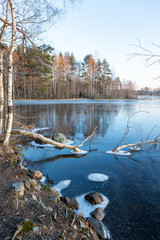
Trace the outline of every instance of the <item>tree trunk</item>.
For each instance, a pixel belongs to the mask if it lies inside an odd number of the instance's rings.
[[[2,133],[3,126],[4,112],[4,92],[3,75],[3,54],[4,52],[3,39],[6,31],[7,25],[8,24],[4,23],[1,29],[0,38],[0,133]],[[8,21],[9,12],[10,8],[10,5],[8,1],[7,5],[6,14],[6,21]]]
[[[7,97],[8,109],[8,119],[6,132],[5,137],[3,143],[4,146],[7,146],[9,143],[10,136],[12,127],[13,117],[13,102],[12,98],[13,92],[13,74],[12,76],[13,70],[13,54],[15,47],[16,28],[16,25],[15,12],[13,0],[9,0],[11,10],[12,18],[12,39],[10,48],[8,58],[8,93]]]

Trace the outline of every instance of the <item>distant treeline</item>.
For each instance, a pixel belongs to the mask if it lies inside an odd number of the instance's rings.
[[[85,56],[83,61],[77,61],[74,55],[67,52],[63,54],[61,53],[57,54],[53,53],[54,49],[50,46],[44,45],[37,47],[33,46],[25,47],[19,45],[14,52],[14,61],[13,78],[14,78],[13,95],[14,99],[54,99],[77,98],[94,98],[98,99],[100,98],[104,99],[109,98],[130,98],[134,96],[135,90],[135,84],[130,81],[121,81],[119,77],[114,77],[114,75],[111,71],[109,64],[105,58],[102,62],[100,59],[94,59],[91,54]],[[4,81],[7,75],[7,69],[4,70]],[[7,50],[4,56],[6,62],[7,60]]]

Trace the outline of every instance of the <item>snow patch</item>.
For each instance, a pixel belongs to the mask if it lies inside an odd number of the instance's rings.
[[[92,181],[93,182],[103,182],[107,181],[109,177],[107,175],[99,173],[92,173],[88,175],[88,180]]]
[[[67,188],[67,186],[68,188],[71,182],[71,180],[63,180],[61,181],[60,182],[51,188],[56,189],[54,190],[58,191],[59,194],[62,195],[61,192],[63,190]]]
[[[88,151],[82,150],[78,151],[78,152],[74,150],[71,150],[70,153],[77,155],[83,155],[88,153]]]
[[[34,141],[33,140],[30,144],[35,147],[46,148],[54,148],[55,146],[51,144],[39,144]],[[62,144],[64,145],[70,145],[74,143],[74,141],[67,139],[67,142],[65,143]]]
[[[123,151],[121,150],[117,152],[115,152],[111,150],[109,151],[105,151],[106,154],[114,155],[121,156],[129,156],[132,154],[129,152]]]

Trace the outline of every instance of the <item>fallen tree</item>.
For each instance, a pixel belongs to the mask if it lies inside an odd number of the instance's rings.
[[[26,136],[36,139],[38,139],[44,142],[55,146],[59,148],[67,148],[73,150],[77,152],[81,152],[81,149],[78,149],[83,146],[83,144],[91,138],[95,133],[95,131],[97,127],[96,127],[90,136],[89,136],[84,140],[83,140],[81,144],[74,146],[60,143],[53,140],[45,137],[42,135],[38,133],[36,133],[29,131],[17,129],[18,130],[12,130],[11,134],[23,135]]]

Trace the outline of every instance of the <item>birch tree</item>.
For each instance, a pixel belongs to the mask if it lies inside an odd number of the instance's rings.
[[[12,76],[13,68],[13,58],[12,58],[15,47],[16,33],[16,23],[15,10],[13,0],[9,0],[8,3],[9,1],[11,11],[12,19],[12,34],[11,45],[9,50],[8,59],[8,78],[7,96],[8,112],[8,116],[7,127],[3,144],[6,146],[8,145],[11,132],[13,119],[13,102],[12,98],[13,90],[12,92],[13,82],[13,74]]]

